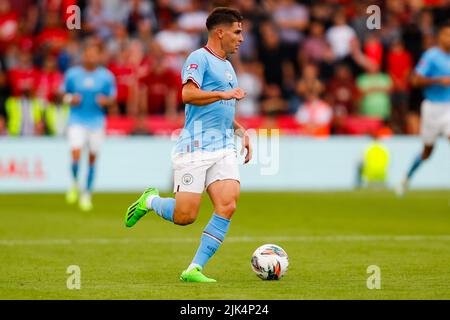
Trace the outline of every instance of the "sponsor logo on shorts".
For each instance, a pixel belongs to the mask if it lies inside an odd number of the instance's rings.
[[[193,176],[191,174],[187,173],[183,175],[181,180],[184,185],[188,185],[192,184],[193,180]]]

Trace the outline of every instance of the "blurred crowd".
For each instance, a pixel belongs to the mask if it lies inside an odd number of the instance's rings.
[[[135,131],[145,133],[145,125],[140,120],[152,115],[158,115],[169,121],[178,122],[183,113],[180,72],[184,61],[189,53],[205,44],[207,37],[205,23],[208,13],[214,6],[231,6],[239,9],[243,15],[244,41],[238,54],[230,58],[237,72],[240,85],[247,93],[247,97],[238,104],[237,115],[242,118],[263,117],[269,119],[290,116],[303,127],[306,134],[349,134],[349,124],[362,123],[368,119],[378,119],[383,127],[396,134],[417,134],[419,126],[419,106],[422,98],[420,90],[409,87],[409,77],[423,51],[435,44],[437,25],[450,16],[450,0],[387,0],[383,1],[317,0],[234,0],[203,1],[199,0],[0,0],[0,135],[62,135],[69,110],[67,106],[57,104],[55,99],[64,77],[64,73],[69,67],[80,63],[83,39],[93,38],[104,46],[103,63],[115,75],[117,82],[117,106],[106,110],[109,116],[137,119]],[[367,7],[375,4],[381,8],[381,29],[371,30],[367,26]],[[76,4],[81,10],[81,28],[70,30],[65,23],[73,18],[65,9]]]

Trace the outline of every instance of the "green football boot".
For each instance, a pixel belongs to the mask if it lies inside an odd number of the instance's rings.
[[[155,188],[149,188],[144,191],[144,193],[127,209],[125,217],[125,223],[126,227],[132,227],[149,211],[146,206],[146,202],[149,196],[153,195],[158,196],[160,192]]]
[[[218,282],[214,279],[209,278],[202,274],[202,269],[199,265],[198,267],[194,268],[189,271],[185,270],[181,275],[179,279],[185,282],[190,282],[207,283],[211,283]]]

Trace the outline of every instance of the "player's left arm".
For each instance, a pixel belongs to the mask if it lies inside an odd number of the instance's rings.
[[[114,75],[113,74],[108,72],[106,86],[104,92],[100,93],[96,96],[96,101],[100,106],[104,108],[108,108],[114,106],[116,102],[116,84]]]
[[[234,121],[234,131],[237,136],[241,137],[242,141],[241,155],[243,155],[245,150],[247,150],[247,151],[245,159],[244,164],[248,163],[252,158],[252,149],[250,139],[250,137],[246,129],[240,124],[235,120]]]

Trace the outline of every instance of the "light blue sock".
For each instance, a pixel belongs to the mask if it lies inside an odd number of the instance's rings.
[[[231,221],[218,215],[214,213],[212,217],[207,225],[204,230],[202,235],[200,245],[192,262],[194,264],[198,264],[203,268],[207,262],[214,254],[220,246],[223,241],[228,230]]]
[[[419,154],[414,161],[408,172],[407,177],[408,179],[412,179],[411,178],[415,172],[423,162],[424,160],[422,158],[421,154]]]
[[[87,191],[90,192],[92,191],[93,184],[95,172],[95,165],[91,164],[92,165],[89,165],[87,181],[86,188]]]
[[[73,161],[72,164],[71,168],[72,172],[72,174],[74,181],[76,181],[78,176],[79,166],[79,162],[77,161]]]
[[[151,206],[154,211],[160,216],[164,219],[173,222],[173,217],[175,205],[175,201],[176,202],[174,198],[167,198],[155,197],[151,202]]]

